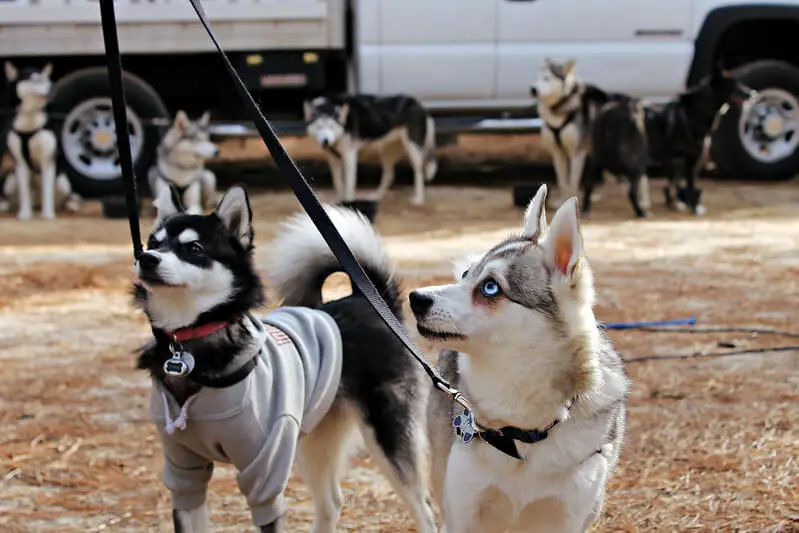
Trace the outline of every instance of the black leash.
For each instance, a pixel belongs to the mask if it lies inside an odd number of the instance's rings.
[[[136,178],[134,173],[126,112],[126,102],[122,74],[121,57],[118,40],[113,0],[100,0],[102,28],[110,86],[120,166],[122,171],[126,202],[133,248],[134,259],[138,260],[143,251],[138,215],[138,201],[136,189]]]
[[[466,409],[470,409],[469,404],[457,389],[441,377],[435,368],[428,363],[407,332],[391,311],[333,224],[305,178],[285,149],[269,123],[265,118],[213,33],[199,0],[189,0],[226,66],[236,90],[277,166],[288,182],[300,203],[353,283],[389,328],[422,366],[436,387],[449,395],[451,399]],[[120,146],[120,161],[126,186],[126,202],[130,220],[131,234],[134,244],[134,255],[137,259],[142,250],[136,206],[135,180],[127,131],[124,90],[122,84],[121,59],[117,39],[113,0],[100,0],[102,23],[115,117],[115,125]]]

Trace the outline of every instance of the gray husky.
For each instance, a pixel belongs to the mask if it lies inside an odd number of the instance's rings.
[[[420,335],[460,351],[442,350],[439,360],[439,371],[469,398],[474,413],[457,408],[447,396],[436,392],[429,401],[428,424],[432,447],[434,493],[443,508],[447,533],[497,533],[507,531],[575,533],[585,531],[602,512],[606,485],[618,461],[624,437],[628,381],[621,358],[597,324],[593,310],[594,288],[592,272],[584,253],[575,197],[564,202],[547,228],[545,212],[546,186],[542,186],[528,207],[519,236],[501,242],[456,270],[453,284],[416,289],[408,295]],[[483,428],[475,435],[463,421],[474,416]]]
[[[372,95],[360,94],[320,97],[305,103],[304,111],[308,134],[318,142],[326,152],[335,190],[340,200],[347,202],[356,200],[358,151],[369,144],[378,149],[382,166],[381,182],[371,199],[380,200],[385,196],[394,181],[396,164],[403,155],[407,155],[414,172],[414,194],[411,201],[414,205],[424,204],[424,183],[433,180],[437,170],[434,120],[418,100],[409,96],[399,95],[381,97]]]
[[[205,498],[215,462],[234,464],[238,485],[246,496],[254,524],[261,533],[282,532],[287,505],[283,495],[296,457],[315,504],[314,533],[334,533],[343,501],[339,485],[358,433],[376,463],[414,515],[419,533],[435,533],[434,515],[428,500],[427,440],[424,430],[428,386],[422,370],[359,293],[324,303],[320,292],[325,279],[341,267],[307,216],[297,214],[285,223],[274,244],[269,273],[283,305],[258,318],[252,313],[265,302],[261,282],[253,263],[252,211],[245,188],[236,186],[228,190],[213,213],[197,216],[182,211],[174,190],[163,189],[155,203],[158,211],[155,227],[136,266],[135,304],[146,313],[154,335],[140,354],[139,366],[151,376],[150,410],[160,437],[164,459],[163,481],[172,494],[174,529],[181,533],[207,532],[209,527]],[[361,214],[349,209],[326,206],[328,214],[399,320],[402,314],[398,279],[376,232]]]
[[[0,196],[0,211],[7,211],[17,207],[17,219],[26,220],[32,218],[34,205],[40,206],[42,219],[54,219],[57,211],[63,209],[74,212],[80,208],[81,198],[73,193],[68,177],[57,168],[58,145],[56,136],[48,127],[48,114],[46,108],[52,85],[51,79],[52,67],[49,63],[39,70],[29,68],[18,70],[11,62],[5,62],[5,76],[9,86],[11,99],[17,102],[16,111],[8,125],[0,130],[6,134],[2,141],[6,144],[0,152],[0,161],[6,148],[10,151],[14,164],[13,172],[5,178]]]
[[[177,112],[173,123],[162,139],[158,147],[156,165],[152,167],[148,175],[149,184],[153,198],[157,198],[163,189],[172,187],[177,190],[181,204],[185,206],[188,213],[198,214],[208,207],[213,206],[217,200],[216,175],[205,167],[206,161],[219,155],[219,150],[216,144],[210,141],[208,129],[210,113],[206,112],[196,121],[190,120],[184,110]]]

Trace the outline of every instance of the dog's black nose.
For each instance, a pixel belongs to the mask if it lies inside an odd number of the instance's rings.
[[[160,256],[147,252],[146,252],[139,256],[139,264],[141,268],[145,270],[152,269],[158,266],[160,262]]]
[[[322,142],[323,147],[327,147],[329,145],[329,141],[327,139],[323,139]]]
[[[434,302],[434,299],[417,291],[412,291],[409,295],[410,306],[414,314],[418,316],[423,315],[431,308]]]

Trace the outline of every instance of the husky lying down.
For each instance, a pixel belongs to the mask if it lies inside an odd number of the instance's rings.
[[[232,187],[210,215],[194,215],[181,211],[174,191],[163,189],[156,201],[158,215],[145,252],[136,263],[135,303],[147,314],[154,336],[142,350],[138,365],[152,377],[150,409],[160,437],[164,459],[163,481],[172,494],[174,530],[182,533],[207,532],[209,527],[205,498],[214,463],[231,463],[236,467],[238,485],[247,498],[254,523],[260,532],[282,532],[286,507],[283,495],[295,456],[315,501],[315,533],[334,532],[342,504],[340,483],[356,432],[360,434],[375,462],[414,515],[419,533],[436,532],[432,510],[428,502],[427,441],[424,430],[428,384],[422,370],[362,297],[356,294],[322,304],[321,290],[324,279],[341,268],[310,220],[302,214],[288,220],[275,242],[269,271],[284,306],[257,318],[253,312],[264,303],[263,287],[253,264],[252,210],[244,187]],[[397,277],[376,232],[363,216],[349,209],[326,207],[327,212],[399,320],[402,314]]]

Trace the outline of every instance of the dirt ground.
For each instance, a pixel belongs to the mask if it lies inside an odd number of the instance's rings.
[[[21,223],[10,217],[0,218],[0,530],[9,532],[170,531],[169,495],[160,482],[161,457],[155,429],[147,414],[148,377],[134,369],[134,351],[149,335],[143,315],[132,310],[128,294],[133,269],[126,221],[101,219],[99,205],[87,204],[80,216]],[[633,382],[626,442],[620,466],[611,481],[605,513],[595,531],[658,532],[699,531],[798,532],[799,523],[799,351],[722,358],[658,361],[628,365]],[[795,325],[799,295],[799,187],[795,184],[704,184],[709,215],[703,218],[668,213],[658,205],[654,219],[633,221],[626,200],[610,186],[583,230],[588,257],[594,267],[599,299],[596,315],[603,321],[651,320],[697,316],[701,325],[763,327],[799,331]],[[410,206],[408,187],[395,189],[383,204],[376,224],[409,288],[447,281],[452,258],[484,249],[518,228],[521,212],[512,206],[509,188],[431,187],[425,207]],[[345,505],[339,527],[342,531],[413,532],[409,516],[367,458],[358,457],[344,484]],[[625,357],[727,350],[719,342],[737,349],[799,343],[770,335],[615,332],[609,332]],[[215,531],[243,531],[250,519],[231,468],[219,466],[211,483],[210,508]],[[257,194],[254,199],[258,264],[273,251],[268,246],[278,219],[299,209],[289,192]],[[298,476],[287,490],[291,509],[287,531],[308,531],[312,517],[312,503]],[[660,201],[660,183],[654,181],[652,197]],[[433,360],[435,352],[422,342]]]

